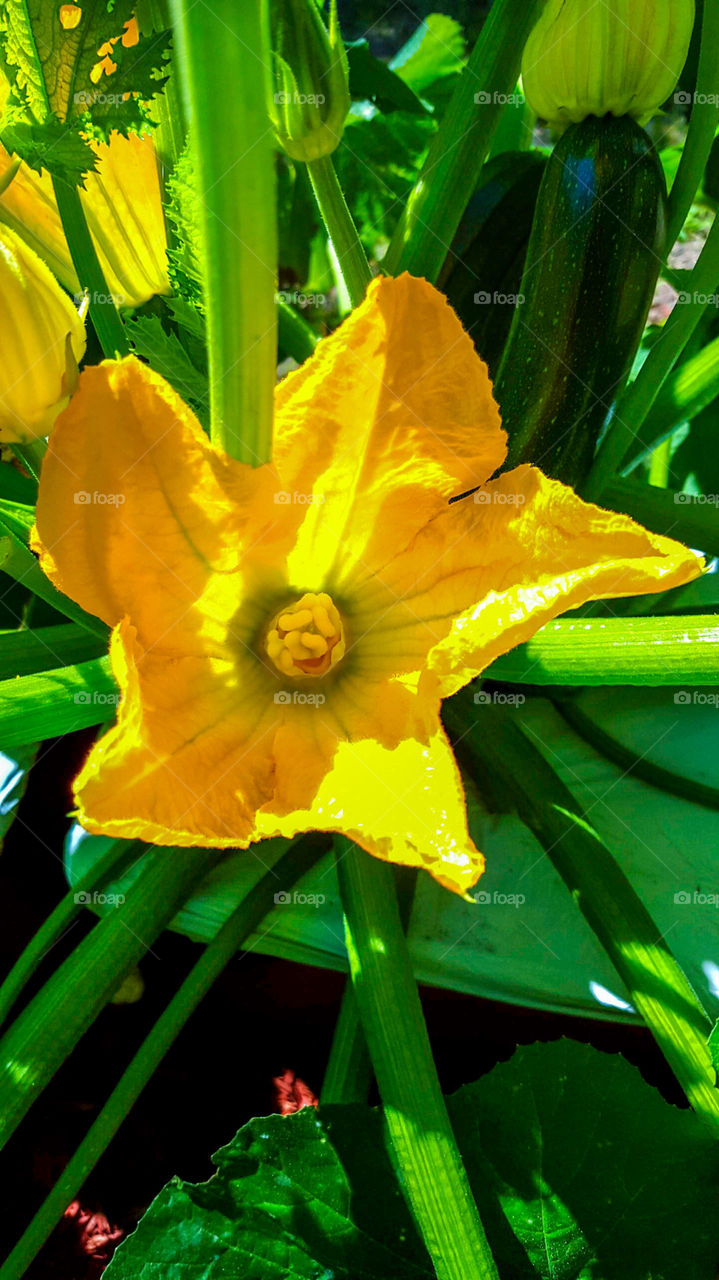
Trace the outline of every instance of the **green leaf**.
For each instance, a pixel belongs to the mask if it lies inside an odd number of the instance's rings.
[[[172,233],[172,248],[168,250],[169,274],[176,291],[198,310],[203,312],[202,273],[201,263],[202,259],[201,203],[196,190],[196,160],[189,144],[182,153],[167,182],[168,204],[165,211]]]
[[[209,387],[207,375],[196,368],[176,334],[165,330],[158,316],[141,316],[128,322],[128,333],[135,353],[145,358],[151,367],[165,378],[196,413],[203,426],[207,427],[209,420]]]
[[[716,1193],[719,1158],[716,1144],[695,1116],[667,1104],[624,1059],[565,1040],[521,1049],[478,1082],[464,1088],[450,1099],[450,1111],[478,1200],[485,1205],[488,1228],[501,1273],[515,1280],[591,1280],[713,1280],[719,1237],[714,1216],[707,1210]],[[500,1219],[499,1207],[512,1229],[512,1237]],[[492,1233],[491,1205],[497,1226]]]
[[[22,158],[28,166],[39,172],[44,169],[70,184],[83,184],[84,175],[97,168],[97,158],[88,143],[77,133],[70,130],[54,116],[49,116],[44,122],[40,123],[4,117],[0,140],[7,151]]]
[[[114,718],[119,696],[107,656],[90,661],[19,678],[0,681],[0,740],[3,750],[67,733]]]
[[[709,555],[719,555],[719,482],[711,495],[712,500],[706,501],[702,495],[662,488],[636,480],[619,478],[607,483],[601,503],[608,509],[627,514],[649,529],[680,541]],[[683,466],[716,467],[713,450],[697,437],[694,450],[682,453]],[[676,462],[672,460],[671,469],[680,484],[682,479]]]
[[[659,394],[636,439],[628,452],[625,467],[631,469],[648,456],[653,448],[684,422],[693,419],[715,400],[719,393],[719,338],[709,343],[696,354],[676,367],[665,381]]]
[[[50,134],[60,124],[92,125],[107,135],[112,127],[124,132],[139,127],[143,120],[137,101],[152,99],[166,81],[163,72],[168,53],[169,32],[141,37],[139,43],[126,50],[117,38],[111,57],[117,68],[109,77],[104,71],[95,81],[90,76],[99,61],[98,50],[110,39],[122,36],[125,24],[133,16],[134,0],[83,0],[77,25],[65,29],[60,21],[58,6],[46,4],[46,0],[4,0],[0,10],[0,35],[3,45],[4,68],[13,90],[13,104],[21,108],[27,120],[41,126],[49,122],[48,149],[52,141]],[[33,146],[39,142],[36,133]]]
[[[668,1105],[624,1060],[569,1041],[520,1049],[510,1061],[447,1100],[477,1201],[482,1208],[501,1275],[518,1280],[714,1280],[717,1240],[713,1202],[719,1156],[696,1117]],[[243,1280],[359,1280],[419,1280],[432,1274],[393,1174],[380,1112],[355,1105],[307,1108],[292,1116],[252,1119],[213,1159],[219,1172],[207,1183],[193,1184],[174,1178],[156,1198],[135,1232],[119,1248],[106,1272],[108,1280],[150,1280],[160,1274],[170,1280],[190,1269],[195,1280],[242,1274]]]
[[[26,543],[31,519],[30,509],[2,501],[0,505],[0,569],[65,616],[77,622],[87,630],[100,637],[106,638],[110,635],[107,625],[98,618],[85,612],[81,607],[57,590],[41,570],[39,563]]]
[[[422,117],[398,111],[386,116],[377,113],[370,118],[349,117],[342,141],[334,156],[338,177],[365,249],[371,254],[376,254],[380,246],[385,245],[397,224],[404,205],[417,177],[436,127],[431,117]]]
[[[430,14],[392,60],[390,66],[417,95],[445,76],[458,74],[463,68],[465,56],[465,44],[461,26],[456,20],[441,13]]]
[[[346,46],[350,77],[350,93],[353,100],[369,100],[382,112],[401,110],[420,115],[426,114],[427,108],[409,85],[384,62],[372,55],[367,40],[362,39]]]
[[[66,623],[55,626],[45,626],[32,629],[25,628],[0,630],[0,680],[36,673],[101,656],[107,649],[106,639],[92,634],[75,623]]]

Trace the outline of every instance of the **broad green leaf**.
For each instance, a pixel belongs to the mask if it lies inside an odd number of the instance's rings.
[[[406,200],[418,176],[430,139],[437,128],[431,117],[422,117],[398,111],[387,116],[377,113],[368,118],[350,116],[346,125],[342,142],[333,157],[343,191],[358,228],[361,240],[369,253],[375,256],[384,247],[397,224]]]
[[[410,85],[385,63],[371,53],[367,40],[362,39],[348,44],[346,48],[350,75],[350,92],[353,100],[369,100],[382,112],[401,110],[420,115],[426,114],[427,109]]]
[[[461,26],[456,20],[441,13],[430,14],[392,60],[390,66],[415,93],[420,94],[438,80],[446,76],[459,73],[464,65],[465,45]]]
[[[107,642],[99,636],[95,636],[75,623],[64,623],[56,626],[47,626],[30,629],[24,628],[0,631],[0,680],[36,673],[102,656],[107,648]]]
[[[718,1236],[714,1212],[719,1155],[696,1117],[668,1105],[624,1060],[569,1041],[520,1049],[510,1061],[447,1100],[457,1136],[501,1276],[520,1280],[714,1280]],[[118,1249],[106,1273],[108,1280],[174,1280],[190,1270],[194,1280],[216,1280],[230,1274],[250,1280],[416,1280],[433,1275],[393,1173],[380,1112],[354,1105],[306,1108],[293,1116],[253,1119],[213,1158],[218,1173],[202,1185],[173,1179],[156,1198],[136,1230]]]
[[[519,1049],[511,1059],[449,1099],[450,1112],[502,1274],[517,1280],[660,1280],[713,1280],[719,1235],[711,1205],[716,1197],[719,1174],[719,1149],[696,1116],[667,1104],[623,1058],[565,1040]],[[512,1229],[512,1239],[498,1215],[497,1203]]]
[[[77,133],[69,130],[66,124],[51,116],[41,123],[26,120],[12,112],[3,118],[3,126],[0,130],[0,141],[9,154],[20,156],[28,166],[38,172],[46,168],[55,176],[71,184],[83,184],[84,175],[97,169],[97,158],[86,140]]]
[[[113,719],[119,698],[107,656],[98,659],[37,674],[0,681],[0,750],[7,752],[10,748],[70,732]]]
[[[134,10],[133,0],[85,0],[77,7],[78,19],[74,24],[62,25],[60,7],[41,0],[4,0],[0,10],[0,39],[3,45],[3,67],[11,86],[10,110],[11,134],[7,137],[14,149],[36,168],[47,168],[57,176],[68,177],[68,166],[78,172],[92,167],[92,152],[85,146],[85,164],[79,149],[81,139],[71,144],[63,135],[69,126],[86,129],[91,125],[107,137],[113,128],[125,132],[142,128],[144,118],[141,104],[159,93],[166,79],[164,70],[169,51],[169,34],[143,36],[130,50],[123,47],[120,38]],[[104,68],[98,76],[99,50],[114,38],[111,75]],[[30,131],[21,131],[23,121]]]
[[[207,375],[196,368],[176,334],[165,330],[158,316],[140,316],[128,323],[128,332],[134,351],[146,359],[150,366],[170,383],[182,398],[194,410],[202,424],[207,427],[209,420],[209,387]]]
[[[168,202],[165,213],[172,230],[172,247],[168,251],[168,258],[170,277],[179,295],[201,311],[203,310],[201,232],[201,204],[196,189],[196,162],[189,143],[182,153],[166,184]]]

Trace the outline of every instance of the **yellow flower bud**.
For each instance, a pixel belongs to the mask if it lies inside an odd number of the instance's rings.
[[[676,85],[686,59],[694,23],[695,0],[548,0],[524,50],[522,69],[524,92],[537,115],[558,129],[581,121],[590,115],[629,115],[642,122],[648,120],[671,94]]]
[[[270,114],[280,146],[294,159],[312,161],[333,153],[341,140],[350,105],[348,65],[337,17],[336,0],[331,3],[329,32],[325,27],[316,0],[273,0],[271,10],[274,77]]]
[[[3,304],[0,316],[0,443],[22,443],[48,434],[58,414],[68,403],[78,379],[78,364],[84,354],[86,342],[84,322],[43,261],[12,231],[2,227],[0,231],[0,295]]]
[[[98,159],[97,170],[88,174],[80,194],[87,221],[108,288],[118,306],[137,307],[155,295],[170,293],[166,254],[166,238],[156,154],[151,137],[111,133],[109,143],[91,142]],[[68,249],[48,172],[37,173],[24,163],[0,197],[0,222],[16,230],[50,267],[57,278],[73,295],[82,291]],[[13,160],[0,146],[0,185]]]

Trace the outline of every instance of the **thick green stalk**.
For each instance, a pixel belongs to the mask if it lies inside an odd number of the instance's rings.
[[[254,466],[264,463],[271,457],[273,396],[276,364],[275,280],[277,257],[276,202],[273,138],[267,108],[270,89],[267,18],[264,0],[217,0],[209,7],[191,0],[172,0],[177,59],[194,148],[203,235],[203,268],[210,378],[210,435],[213,442],[232,457]]]
[[[334,249],[340,271],[353,307],[358,306],[362,301],[371,278],[371,274],[365,253],[339,183],[331,156],[329,155],[307,163],[307,167],[317,202],[318,207]]]
[[[0,1149],[8,1141],[30,1107],[128,973],[150,947],[221,854],[216,850],[200,849],[150,848],[142,871],[127,892],[125,903],[114,906],[70,955],[8,1029],[0,1042]]]
[[[373,1072],[354,991],[350,979],[345,986],[320,1099],[323,1104],[331,1103],[366,1102],[372,1084]],[[408,931],[416,887],[417,873],[415,869],[395,866],[393,870],[397,893],[401,924],[404,932]]]
[[[136,841],[117,841],[83,878],[76,882],[35,934],[3,982],[0,988],[0,1025],[4,1022],[25,985],[54,946],[85,907],[86,902],[112,878],[119,878],[131,863],[139,858],[146,850],[146,846]]]
[[[670,196],[667,243],[669,248],[673,246],[680,233],[702,180],[719,122],[719,99],[716,94],[719,81],[719,0],[704,0],[702,30],[695,99],[691,114],[688,134]]]
[[[467,204],[475,188],[506,103],[518,80],[524,45],[547,0],[495,0],[468,63],[461,76],[391,242],[382,267],[393,276],[405,271],[435,282]]]
[[[515,810],[545,850],[629,991],[631,1001],[646,1023],[695,1111],[719,1134],[719,1096],[707,1040],[712,1023],[653,920],[604,841],[585,818],[575,798],[518,725],[516,715],[497,705],[485,705],[478,712],[465,694],[444,706],[444,717],[459,758],[492,806],[498,800]]]
[[[709,301],[719,289],[719,217],[716,217],[697,263],[688,278],[687,286],[676,305],[638,375],[619,399],[604,441],[597,454],[584,491],[589,500],[598,502],[610,480],[620,469],[633,440],[637,437],[661,390],[662,386],[693,335],[706,310]]]
[[[351,977],[383,1105],[388,1131],[403,1187],[439,1280],[498,1280],[498,1274],[458,1150],[436,1072],[400,916],[391,867],[346,843],[339,851],[338,874],[345,917],[346,938]]]
[[[130,349],[124,325],[118,312],[101,268],[82,205],[78,188],[53,177],[53,188],[65,235],[72,260],[81,288],[87,290],[89,298],[89,315],[105,356],[109,358],[126,356]]]
[[[291,887],[314,863],[326,848],[326,842],[307,836],[293,845],[241,902],[208,946],[152,1029],[45,1201],[0,1271],[0,1280],[19,1280],[107,1147],[178,1034],[213,983],[242,944],[272,909],[277,883]]]
[[[529,641],[496,660],[483,675],[488,678],[522,684],[596,686],[601,685],[698,686],[719,684],[719,623],[714,615],[628,618],[564,618],[547,624]]]

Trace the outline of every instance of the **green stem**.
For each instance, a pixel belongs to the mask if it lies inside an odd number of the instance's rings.
[[[604,441],[597,454],[586,485],[585,496],[592,501],[598,501],[610,479],[621,469],[624,458],[632,442],[638,435],[661,390],[662,386],[693,335],[706,310],[709,297],[715,294],[719,285],[719,216],[716,216],[701,254],[688,280],[687,289],[677,303],[638,375],[619,399]]]
[[[344,991],[321,1095],[321,1102],[366,1102],[373,1080],[372,1066],[352,984],[348,979]],[[409,928],[416,887],[417,873],[415,869],[393,866],[402,929],[406,935]]]
[[[371,278],[371,274],[365,253],[339,183],[331,156],[326,156],[307,163],[307,168],[320,212],[336,255],[340,270],[353,307],[358,306],[362,301]]]
[[[719,122],[719,102],[716,95],[716,88],[719,83],[719,0],[704,0],[701,42],[696,88],[696,99],[692,109],[688,134],[670,196],[667,244],[671,248],[678,238],[702,180]]]
[[[648,911],[597,831],[590,825],[574,797],[506,709],[495,705],[482,706],[480,717],[465,694],[443,706],[444,717],[451,736],[456,739],[455,752],[494,809],[498,801],[516,812],[527,827],[535,834],[629,991],[631,1002],[643,1018],[695,1110],[719,1136],[719,1093],[707,1041],[712,1023]]]
[[[524,684],[602,686],[609,685],[698,686],[719,684],[719,628],[715,615],[560,619],[546,625],[529,641],[496,660],[483,675],[488,678]]]
[[[312,836],[295,843],[253,888],[214,937],[148,1035],[57,1182],[0,1271],[0,1280],[19,1280],[105,1150],[180,1031],[213,983],[248,936],[254,932],[273,906],[273,898],[278,882],[290,887],[317,861],[326,848],[326,842],[318,844]]]
[[[372,1066],[353,987],[349,980],[345,986],[335,1029],[329,1058],[323,1082],[320,1101],[324,1105],[334,1103],[361,1103],[366,1104],[373,1077]]]
[[[400,917],[392,872],[392,868],[346,843],[338,858],[338,874],[345,917],[346,940],[352,981],[383,1104],[387,1126],[403,1186],[439,1280],[497,1280],[498,1275],[465,1172],[439,1084]]]
[[[311,355],[318,341],[318,337],[307,323],[286,303],[278,300],[277,305],[278,327],[278,342],[281,350],[300,364]]]
[[[125,903],[113,907],[71,954],[15,1020],[0,1041],[0,1147],[4,1146],[41,1092],[128,973],[134,967],[220,856],[217,850],[197,849],[150,848],[139,876],[127,892]]]
[[[86,875],[76,882],[35,934],[0,987],[0,1025],[4,1022],[27,982],[57,942],[85,908],[81,896],[100,891],[110,878],[117,878],[122,875],[132,861],[137,859],[146,847],[139,842],[117,841]]]
[[[267,108],[270,86],[266,4],[261,0],[217,0],[209,7],[191,0],[171,0],[179,67],[197,163],[203,251],[203,269],[210,376],[210,436],[214,444],[232,457],[256,467],[271,457],[273,396],[276,365],[275,279],[277,258],[276,199],[273,141]]]
[[[518,79],[524,45],[547,0],[495,0],[468,63],[461,76],[391,242],[383,266],[389,275],[397,275],[404,271],[436,281],[467,204],[476,187],[509,94],[514,90]]]
[[[105,356],[109,358],[126,356],[130,349],[124,326],[104,277],[90,232],[82,205],[78,188],[53,176],[53,188],[65,235],[72,260],[81,288],[88,291],[89,299],[89,314]]]

